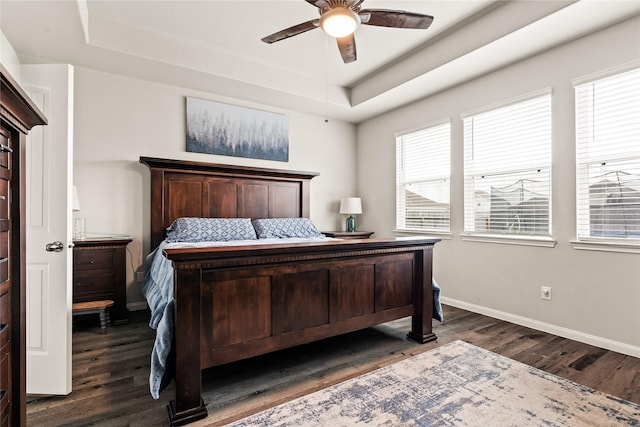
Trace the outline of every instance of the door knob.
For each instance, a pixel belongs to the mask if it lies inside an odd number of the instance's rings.
[[[54,241],[56,242],[48,243],[46,246],[46,251],[53,252],[60,252],[62,251],[64,247],[63,243],[59,241]]]

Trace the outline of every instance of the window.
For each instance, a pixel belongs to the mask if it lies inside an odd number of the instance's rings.
[[[468,114],[463,115],[464,135],[465,215],[465,231],[476,234],[543,236],[551,236],[551,182],[550,178],[551,156],[551,90],[545,90],[530,96]]]
[[[396,137],[396,227],[400,230],[450,232],[450,123],[446,122]]]
[[[634,69],[575,85],[576,109],[577,200],[577,240],[603,240],[612,241],[622,239],[627,242],[640,243],[640,67]]]

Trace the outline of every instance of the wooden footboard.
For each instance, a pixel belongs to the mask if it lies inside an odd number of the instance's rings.
[[[175,299],[176,399],[169,408],[172,425],[182,425],[207,416],[207,411],[201,397],[201,370],[210,367],[368,327],[412,315],[412,329],[407,336],[422,343],[437,339],[431,329],[433,301],[432,282],[432,249],[438,239],[396,239],[343,240],[310,244],[244,246],[229,248],[175,249],[164,250],[175,269]]]

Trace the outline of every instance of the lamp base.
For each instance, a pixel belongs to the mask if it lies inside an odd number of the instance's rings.
[[[346,231],[349,232],[355,232],[356,230],[356,218],[350,215],[346,220]]]
[[[74,222],[73,237],[74,240],[85,240],[86,238],[86,222],[85,218],[75,218]]]

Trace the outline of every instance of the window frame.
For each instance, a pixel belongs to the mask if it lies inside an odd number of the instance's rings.
[[[435,235],[446,238],[451,236],[451,136],[452,124],[450,119],[446,118],[404,131],[395,134],[395,148],[396,156],[395,160],[396,170],[395,187],[396,191],[395,204],[395,226],[394,233],[399,234],[422,234]],[[446,144],[442,141],[437,141],[438,144],[446,145],[446,155],[447,159],[446,170],[447,173],[430,176],[428,178],[408,180],[404,178],[400,179],[401,172],[399,154],[401,150],[403,151],[402,158],[402,164],[405,164],[404,147],[399,147],[404,143],[403,138],[416,135],[422,132],[426,132],[435,131],[442,126],[446,126]],[[406,186],[412,184],[436,183],[443,180],[447,182],[448,202],[448,214],[446,220],[448,227],[407,227],[406,206],[406,198],[402,198],[402,207],[401,204],[401,196],[406,194]],[[399,214],[404,211],[404,216],[400,219]],[[424,150],[428,153],[429,149]],[[403,191],[399,190],[402,186]]]
[[[584,152],[594,148],[595,139],[589,131],[586,137],[580,132],[584,130],[581,120],[586,120],[589,124],[594,122],[594,109],[587,108],[586,112],[580,109],[579,101],[580,90],[588,86],[632,72],[640,73],[640,59],[620,66],[610,68],[590,75],[578,78],[573,80],[575,107],[575,127],[576,131],[575,140],[576,170],[576,206],[575,219],[576,223],[575,238],[571,243],[574,249],[632,253],[640,253],[640,237],[595,236],[592,234],[591,223],[587,223],[585,218],[590,218],[591,212],[589,197],[589,188],[593,183],[588,176],[589,168],[598,163],[605,165],[621,161],[633,162],[640,161],[640,148],[634,155],[632,150],[623,155],[590,156]],[[584,112],[585,116],[580,115]]]
[[[554,247],[556,242],[553,238],[552,217],[552,161],[553,139],[553,92],[550,87],[539,90],[478,108],[461,114],[461,118],[463,122],[464,178],[464,231],[461,235],[461,240],[492,243],[503,243],[533,246]],[[473,154],[473,134],[469,134],[471,124],[469,120],[486,113],[495,112],[508,107],[536,100],[536,98],[548,98],[541,101],[549,103],[545,106],[548,116],[543,118],[548,124],[548,144],[541,151],[544,155],[545,159],[543,163],[532,166],[509,168],[498,170],[472,170],[474,165],[470,165]],[[545,178],[544,184],[548,200],[548,225],[547,230],[544,234],[526,233],[494,232],[490,230],[478,230],[476,222],[478,210],[474,207],[476,202],[475,191],[476,187],[475,183],[478,177],[491,176],[515,176],[519,173],[530,172],[534,171],[545,172]]]

